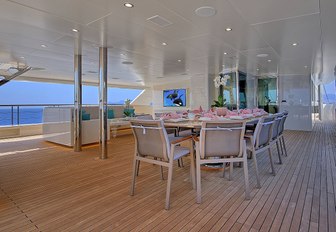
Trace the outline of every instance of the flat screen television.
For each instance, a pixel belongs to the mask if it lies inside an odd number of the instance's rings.
[[[169,90],[163,90],[163,106],[166,107],[185,107],[186,105],[186,93],[187,93],[186,89],[171,89]]]

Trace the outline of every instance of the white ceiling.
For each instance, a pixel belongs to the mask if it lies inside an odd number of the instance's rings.
[[[321,34],[326,38],[323,50],[328,50],[328,57],[323,57],[323,69],[328,70],[331,66],[335,66],[336,48],[334,24],[336,16],[334,15],[336,4],[334,0],[321,0],[321,9],[325,9],[320,15],[319,0],[155,0],[130,1],[135,4],[134,8],[126,8],[121,0],[0,0],[0,62],[16,61],[25,62],[31,66],[45,70],[32,70],[25,74],[25,79],[43,80],[47,79],[73,81],[73,58],[75,41],[79,38],[82,44],[84,82],[96,83],[98,79],[98,46],[109,46],[108,67],[109,83],[119,85],[140,86],[188,79],[195,75],[205,75],[217,73],[223,68],[232,68],[238,66],[240,70],[253,74],[272,73],[279,73],[283,75],[295,75],[310,74],[311,64],[316,62],[320,41],[321,29],[331,30],[332,34],[327,31]],[[215,16],[203,18],[193,12],[201,6],[213,6],[217,12]],[[163,28],[146,19],[158,15],[173,23]],[[263,53],[268,54],[267,58],[259,58],[255,55]],[[123,61],[132,61],[132,65],[122,64]],[[228,27],[232,27],[231,33],[224,30]],[[73,28],[79,29],[79,33],[72,32]],[[299,46],[291,46],[295,41]],[[163,46],[163,41],[169,45]],[[42,44],[48,46],[42,49]]]

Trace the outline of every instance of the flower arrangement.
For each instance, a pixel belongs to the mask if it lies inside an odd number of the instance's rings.
[[[217,75],[214,80],[215,87],[218,88],[222,85],[222,86],[226,86],[227,85],[227,81],[231,78],[230,76],[226,74],[227,75],[223,75],[221,72],[218,77]]]

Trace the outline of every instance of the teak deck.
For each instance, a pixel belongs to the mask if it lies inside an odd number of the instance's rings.
[[[285,136],[289,157],[283,157],[283,165],[276,164],[277,176],[271,176],[269,160],[267,154],[261,154],[258,158],[262,183],[262,189],[257,189],[252,160],[249,160],[250,181],[252,197],[250,201],[244,201],[244,185],[242,168],[234,168],[232,181],[220,177],[222,172],[214,171],[202,171],[202,179],[203,201],[201,205],[196,204],[196,192],[189,181],[189,164],[186,158],[182,169],[175,166],[171,200],[171,208],[168,212],[164,208],[166,181],[161,181],[159,167],[142,163],[136,186],[135,197],[129,196],[131,169],[134,147],[133,136],[127,135],[112,139],[109,143],[109,160],[98,160],[98,145],[86,147],[78,154],[69,149],[45,142],[39,138],[28,140],[0,140],[0,231],[147,231],[265,231],[336,231],[335,195],[336,191],[336,123],[316,123],[313,132],[286,131]],[[277,162],[276,150],[274,146],[274,158]]]

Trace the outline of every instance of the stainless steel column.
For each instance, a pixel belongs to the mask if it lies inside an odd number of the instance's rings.
[[[78,152],[81,151],[82,143],[82,90],[82,55],[78,54],[75,54],[74,57],[74,116],[73,114],[74,120],[74,151]]]
[[[106,159],[107,157],[107,140],[108,136],[107,125],[108,121],[107,112],[107,48],[105,47],[100,47],[99,50],[99,109],[100,131],[100,158],[102,159]]]
[[[241,109],[240,108],[240,101],[239,90],[240,92],[239,87],[239,71],[238,69],[239,65],[238,67],[237,65],[235,74],[236,80],[236,93],[237,99],[236,97],[237,110]]]

